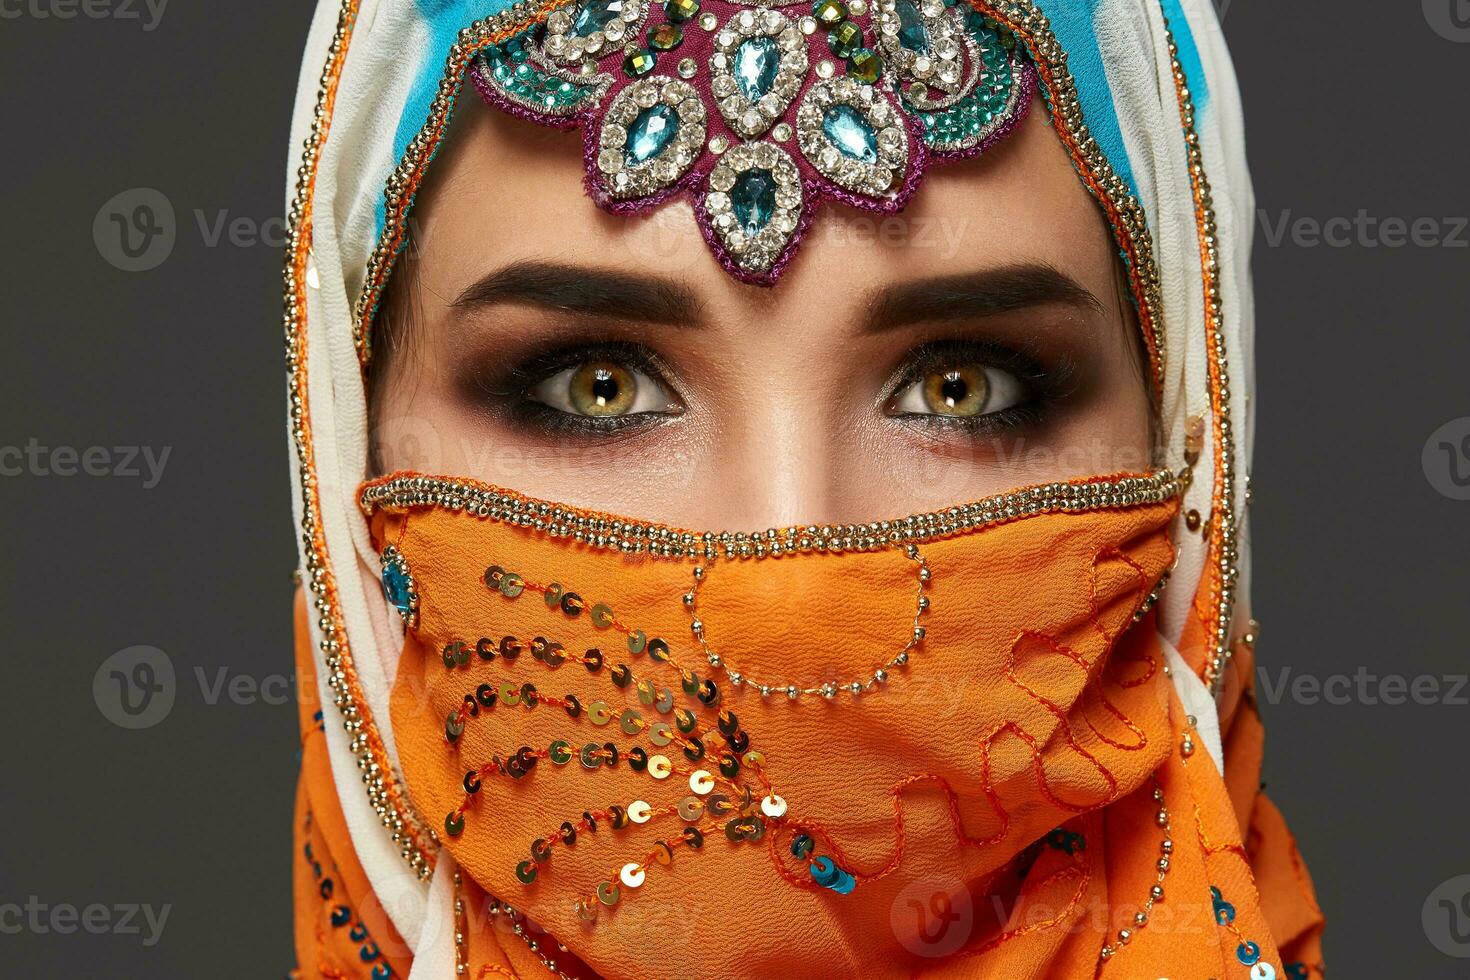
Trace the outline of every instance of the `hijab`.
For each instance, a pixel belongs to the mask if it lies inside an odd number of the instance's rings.
[[[1149,354],[1172,510],[1156,519],[1171,560],[1148,548],[1132,561],[1169,585],[1138,604],[1149,643],[1137,657],[1159,664],[1163,696],[1151,772],[1135,772],[1126,793],[1105,794],[1002,867],[1041,887],[1002,910],[985,946],[932,957],[904,972],[964,976],[1039,976],[1122,969],[1127,975],[1318,976],[1321,919],[1303,863],[1281,816],[1259,788],[1263,736],[1252,692],[1255,634],[1249,598],[1249,472],[1253,425],[1253,305],[1249,267],[1254,202],[1246,163],[1238,90],[1215,13],[1206,0],[972,0],[974,8],[1010,33],[1024,50],[1053,127],[1112,227]],[[367,385],[373,314],[403,239],[412,204],[466,83],[486,22],[536,11],[495,0],[320,0],[308,39],[292,126],[285,320],[294,503],[303,588],[297,612],[298,667],[312,698],[302,699],[303,762],[296,817],[297,956],[309,975],[449,977],[462,965],[477,975],[521,975],[560,963],[573,972],[600,961],[637,976],[638,937],[617,932],[617,952],[577,931],[543,934],[515,907],[520,895],[494,895],[450,845],[443,814],[424,812],[426,792],[405,772],[429,736],[392,707],[409,662],[425,678],[426,648],[417,650],[381,583],[393,508],[363,508],[370,445]],[[861,899],[863,863],[812,832],[779,844],[839,885],[851,873]],[[462,503],[472,495],[506,527],[520,503],[493,489],[459,483],[433,491]],[[889,893],[885,907],[850,913],[879,930],[904,899]],[[699,944],[729,941],[718,923],[685,925]],[[415,506],[412,488],[400,484],[396,502],[405,513]],[[719,958],[724,970],[744,971],[749,960]],[[1161,899],[1147,901],[1162,873]]]

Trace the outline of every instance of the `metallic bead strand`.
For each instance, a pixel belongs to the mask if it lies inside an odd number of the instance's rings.
[[[932,576],[927,560],[913,543],[906,545],[905,555],[917,565],[917,587],[914,612],[909,637],[900,650],[865,678],[855,679],[847,683],[830,681],[811,687],[803,687],[788,681],[775,681],[758,679],[736,669],[726,662],[724,656],[711,648],[706,639],[704,624],[698,614],[698,591],[706,575],[705,565],[696,566],[693,571],[693,587],[684,595],[683,600],[691,615],[691,631],[710,665],[724,672],[733,688],[748,687],[757,691],[762,698],[783,694],[792,701],[808,696],[819,695],[831,701],[844,691],[856,697],[877,691],[887,682],[893,669],[907,666],[912,654],[924,640],[926,631],[921,619],[931,606],[925,589]]]
[[[1124,927],[1119,930],[1114,941],[1103,946],[1099,952],[1100,961],[1106,963],[1132,940],[1135,930],[1146,927],[1155,904],[1163,899],[1164,891],[1163,886],[1169,867],[1174,844],[1170,829],[1169,816],[1163,792],[1155,775],[1153,779],[1153,800],[1158,806],[1155,816],[1156,824],[1162,829],[1163,835],[1160,845],[1160,855],[1156,862],[1156,878],[1140,911],[1134,915],[1132,928]]]

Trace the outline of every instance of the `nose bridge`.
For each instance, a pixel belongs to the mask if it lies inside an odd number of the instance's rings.
[[[726,461],[717,486],[710,491],[726,498],[717,508],[728,511],[741,529],[758,529],[821,522],[831,513],[832,443],[812,402],[812,392],[784,378],[772,377],[761,397],[748,399],[748,410],[727,422],[721,455]]]

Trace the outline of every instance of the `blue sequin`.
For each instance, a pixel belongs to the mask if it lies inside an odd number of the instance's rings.
[[[810,866],[809,870],[815,882],[823,887],[843,895],[848,894],[855,888],[856,882],[853,875],[835,864],[832,858],[825,856],[817,858]]]
[[[770,37],[760,36],[746,40],[737,47],[734,56],[733,74],[739,87],[746,98],[753,102],[758,101],[772,91],[778,70],[780,57],[776,42]]]
[[[753,236],[759,233],[773,217],[776,205],[776,184],[771,171],[758,168],[740,172],[730,192],[732,209],[737,220],[747,235]]]
[[[658,103],[641,111],[629,127],[625,147],[625,155],[630,162],[643,163],[661,153],[678,132],[679,119],[675,108],[663,103]]]
[[[1217,922],[1222,925],[1230,924],[1235,919],[1236,911],[1233,905],[1225,900],[1217,887],[1211,886],[1211,891],[1214,915]]]
[[[1252,941],[1249,941],[1238,945],[1236,952],[1237,957],[1241,963],[1247,966],[1252,966],[1260,960],[1261,953],[1258,944]]]
[[[824,132],[838,150],[850,158],[869,164],[877,162],[877,150],[876,135],[858,110],[847,104],[839,103],[828,107],[824,114],[822,126]]]

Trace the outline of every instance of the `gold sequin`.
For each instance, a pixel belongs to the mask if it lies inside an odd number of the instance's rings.
[[[596,889],[596,895],[598,900],[603,904],[609,906],[616,905],[620,898],[620,890],[617,883],[610,881],[604,881],[599,884]]]

